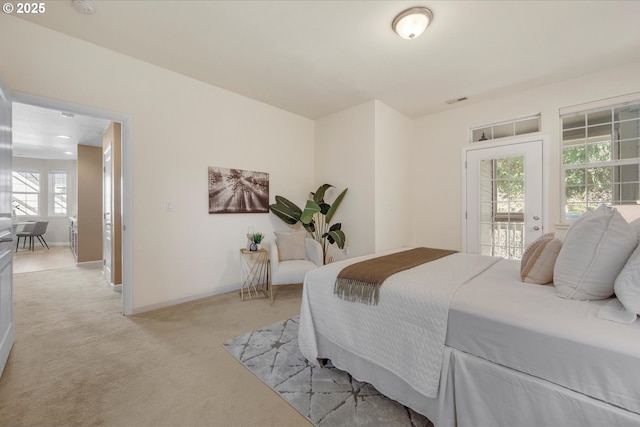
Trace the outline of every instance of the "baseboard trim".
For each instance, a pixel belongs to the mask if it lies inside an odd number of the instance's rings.
[[[122,292],[122,284],[115,285],[111,283],[109,283],[110,286],[113,291],[118,292]]]
[[[78,267],[90,267],[88,268],[102,267],[104,264],[102,260],[95,260],[97,261],[77,262],[76,265]]]
[[[0,377],[2,374],[5,366],[12,348],[14,340],[14,325],[13,318],[0,344]]]
[[[132,314],[140,314],[145,312],[167,307],[200,299],[209,297],[229,292],[240,290],[239,284],[233,285],[227,286],[203,293],[188,296],[158,303],[135,308],[132,309]]]

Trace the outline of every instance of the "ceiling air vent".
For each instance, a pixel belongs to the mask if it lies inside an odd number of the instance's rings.
[[[465,97],[461,97],[461,98],[452,99],[445,101],[447,105],[448,104],[452,104],[467,100],[469,98]]]

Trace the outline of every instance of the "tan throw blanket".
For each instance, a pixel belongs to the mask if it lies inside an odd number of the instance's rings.
[[[344,300],[361,302],[367,304],[377,305],[379,298],[379,288],[388,277],[394,274],[457,252],[453,250],[445,250],[421,247],[370,259],[349,265],[341,270],[337,276],[334,288],[334,293]]]

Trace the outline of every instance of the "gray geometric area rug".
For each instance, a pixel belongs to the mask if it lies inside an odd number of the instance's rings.
[[[247,368],[316,426],[320,427],[343,426],[382,426],[433,427],[432,423],[425,417],[379,393],[372,385],[355,380],[351,375],[332,366],[330,362],[323,368],[316,367],[308,363],[299,351],[297,341],[299,317],[294,318],[276,323],[237,337],[223,343],[224,347]]]

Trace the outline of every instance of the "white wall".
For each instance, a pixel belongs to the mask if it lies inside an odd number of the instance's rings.
[[[328,195],[327,200],[333,200],[345,187],[349,189],[332,222],[341,222],[346,236],[346,246],[349,257],[370,253],[375,250],[375,179],[374,175],[375,131],[375,102],[371,101],[328,116],[316,121],[315,138],[316,142],[315,153],[316,186],[326,183],[334,185],[337,189]],[[347,250],[341,252],[333,245],[330,253],[337,259],[345,258]]]
[[[336,185],[339,190],[347,186],[349,190],[336,216],[343,224],[349,249],[349,256],[356,256],[410,244],[410,214],[409,210],[410,190],[408,162],[410,155],[409,150],[412,133],[411,120],[380,101],[371,101],[331,115],[316,121],[316,181],[320,184],[325,182]],[[333,251],[336,259],[346,256]]]
[[[454,109],[415,120],[415,136],[411,157],[412,207],[412,244],[455,249],[461,249],[461,188],[461,150],[469,141],[469,128],[534,113],[541,113],[541,131],[548,136],[550,149],[548,169],[549,177],[548,200],[548,217],[552,232],[555,225],[560,223],[560,131],[559,108],[622,95],[640,91],[640,61],[629,65],[568,80],[474,104],[462,105]]]
[[[49,221],[44,237],[48,245],[70,245],[69,238],[69,216],[74,216],[77,212],[76,193],[77,162],[74,160],[62,160],[40,159],[21,157],[13,157],[12,162],[12,166],[13,170],[22,169],[39,171],[41,189],[39,206],[41,214],[37,217],[19,217],[17,219]],[[67,171],[68,186],[67,203],[68,215],[63,217],[49,216],[49,178],[48,173],[53,170],[63,170]]]
[[[376,100],[375,108],[375,252],[409,245],[411,241],[411,221],[407,218],[411,218],[410,203],[412,193],[409,166],[411,155],[409,150],[412,139],[412,120],[383,103]]]
[[[132,276],[133,310],[138,311],[178,300],[239,288],[239,248],[245,245],[247,225],[269,235],[274,226],[273,214],[208,214],[207,167],[217,166],[269,172],[271,200],[276,193],[304,199],[314,184],[314,122],[307,119],[178,74],[4,14],[0,18],[0,74],[10,90],[131,115],[132,187],[132,222],[126,225],[133,242]],[[174,212],[165,212],[166,201],[173,201]]]

